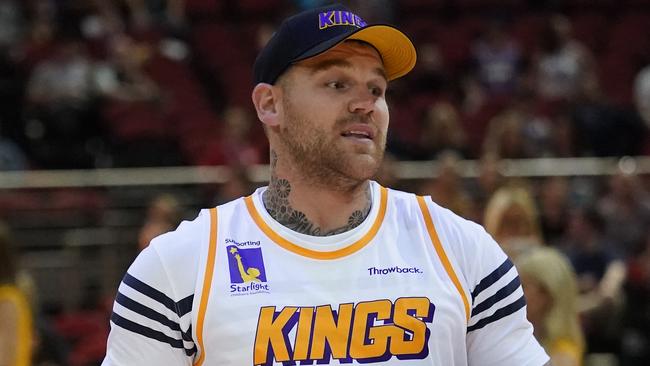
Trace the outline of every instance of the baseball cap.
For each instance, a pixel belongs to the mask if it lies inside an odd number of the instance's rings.
[[[294,63],[320,54],[346,40],[356,40],[365,42],[373,46],[381,56],[388,80],[392,80],[405,75],[414,67],[416,60],[416,53],[415,48],[409,38],[403,33],[394,27],[386,24],[376,24],[368,25],[364,20],[344,6],[336,4],[329,6],[307,10],[286,19],[282,23],[258,56],[254,65],[254,82],[274,84],[280,75]]]

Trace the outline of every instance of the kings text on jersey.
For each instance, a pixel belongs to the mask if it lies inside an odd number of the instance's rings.
[[[364,363],[383,362],[395,357],[399,359],[422,359],[429,355],[428,340],[430,332],[426,323],[432,323],[435,306],[425,297],[404,297],[393,301],[386,299],[340,304],[336,311],[329,305],[311,307],[287,306],[279,309],[274,306],[261,307],[259,315],[254,350],[254,365],[270,366],[275,362],[295,365],[298,360],[302,364],[311,364],[315,361],[328,362],[335,358],[342,363],[351,363],[353,359]]]

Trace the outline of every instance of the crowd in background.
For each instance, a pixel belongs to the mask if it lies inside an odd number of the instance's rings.
[[[392,113],[387,158],[377,180],[384,185],[432,196],[435,202],[483,225],[517,264],[528,302],[529,320],[535,325],[536,335],[558,365],[580,365],[584,354],[608,353],[625,366],[646,365],[650,357],[650,180],[624,171],[610,177],[555,177],[512,180],[500,175],[501,158],[649,155],[650,148],[650,1],[479,1],[374,0],[346,2],[369,22],[379,20],[397,24],[412,38],[418,51],[418,63],[411,75],[392,83],[387,94]],[[110,0],[0,0],[0,170],[11,170],[181,165],[229,165],[236,168],[231,180],[212,191],[204,205],[218,204],[250,192],[253,187],[242,167],[269,161],[266,140],[250,106],[251,66],[259,46],[272,34],[275,21],[296,10],[324,3],[316,0]],[[40,318],[39,311],[14,316],[22,324],[33,322],[35,337],[23,332],[20,339],[33,338],[35,365],[99,365],[108,325],[110,298],[100,310],[72,322],[64,313],[53,319]],[[19,270],[10,266],[10,230],[0,227],[0,308],[5,298],[20,304],[35,303],[36,292]],[[141,249],[157,234],[174,228],[183,215],[178,203],[169,195],[153,201],[136,242]],[[393,164],[400,160],[437,160],[436,179],[412,182],[397,180]],[[463,179],[458,172],[460,159],[480,159],[480,171],[476,179]],[[0,330],[0,354],[5,340]]]
[[[117,0],[107,1],[1,0],[0,5],[0,76],[2,103],[0,110],[0,170],[173,165],[253,164],[269,161],[264,136],[250,105],[251,66],[259,48],[272,33],[277,20],[300,8],[318,5],[326,1],[271,0],[255,1],[211,0]],[[392,129],[388,148],[397,158],[408,160],[434,159],[440,152],[451,150],[467,158],[478,158],[489,152],[504,158],[635,155],[650,153],[647,125],[650,121],[650,46],[647,35],[650,16],[648,1],[513,1],[454,0],[347,1],[368,19],[398,24],[415,42],[419,57],[415,71],[389,87]]]

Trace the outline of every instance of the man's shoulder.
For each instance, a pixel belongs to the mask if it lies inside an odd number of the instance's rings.
[[[180,256],[184,257],[199,252],[201,247],[206,244],[211,224],[210,209],[202,209],[194,219],[182,221],[176,229],[162,234],[154,238],[149,245],[161,258],[177,258]]]
[[[394,189],[390,189],[390,193],[396,205],[399,209],[414,209],[418,211],[427,210],[432,219],[435,226],[444,225],[448,225],[460,227],[466,230],[477,230],[482,231],[482,226],[455,213],[451,210],[440,205],[433,201],[430,196],[420,196],[414,193]]]

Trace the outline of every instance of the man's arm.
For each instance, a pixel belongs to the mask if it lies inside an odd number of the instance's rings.
[[[191,366],[195,357],[200,351],[194,341],[191,324],[192,311],[201,246],[206,242],[210,232],[210,216],[202,212],[195,220],[182,222],[176,230],[154,238],[149,246],[140,253],[128,270],[118,290],[111,318],[111,331],[109,335],[106,357],[102,366],[150,365],[171,366]]]
[[[456,262],[464,280],[471,304],[470,314],[466,332],[466,340],[468,363],[487,366],[517,366],[524,365],[537,366],[549,362],[549,357],[533,335],[533,328],[526,318],[526,303],[516,268],[503,251],[481,226],[461,218],[447,210],[428,202],[434,221],[439,222],[441,241],[449,248],[452,259]]]
[[[119,287],[111,318],[111,329],[108,340],[106,357],[102,366],[139,365],[184,366],[191,365],[197,349],[193,342],[189,328],[186,324],[192,306],[185,301],[177,301],[170,290],[172,287],[167,279],[155,249],[149,245],[138,257],[126,274]]]

